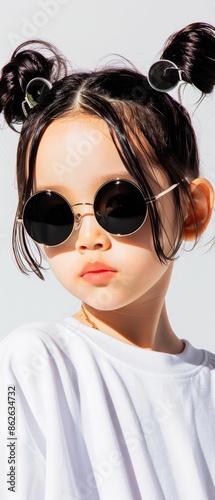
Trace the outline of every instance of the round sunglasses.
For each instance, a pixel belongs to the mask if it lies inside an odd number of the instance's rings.
[[[27,201],[24,207],[22,218],[17,218],[17,221],[22,222],[27,233],[35,242],[49,246],[56,246],[65,242],[71,235],[73,231],[79,229],[81,225],[83,216],[79,213],[74,213],[73,208],[77,206],[86,205],[93,207],[95,217],[98,223],[104,230],[113,235],[120,236],[127,236],[132,234],[139,230],[144,223],[146,219],[148,211],[148,204],[154,202],[174,189],[179,184],[175,184],[152,198],[146,199],[138,186],[130,181],[122,179],[116,179],[107,182],[98,189],[95,195],[93,203],[78,203],[71,205],[62,195],[50,190],[42,190],[32,195]]]
[[[30,109],[36,106],[43,99],[44,99],[47,93],[52,87],[52,85],[50,81],[44,78],[40,77],[35,77],[28,82],[25,92],[25,98],[21,105],[22,105],[22,109],[25,116],[27,117],[28,113],[27,109],[26,108],[26,103]]]
[[[176,64],[171,61],[165,59],[161,59],[153,64],[150,68],[148,74],[148,81],[152,88],[158,91],[162,92],[166,92],[174,89],[177,85],[183,81],[182,72],[177,66]]]

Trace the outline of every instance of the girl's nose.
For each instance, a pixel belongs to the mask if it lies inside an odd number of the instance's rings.
[[[110,247],[111,243],[109,235],[97,222],[93,213],[86,213],[80,217],[82,218],[79,223],[79,229],[77,232],[77,239],[75,245],[76,250],[80,252],[84,252],[86,250],[102,250],[102,251],[106,250]]]

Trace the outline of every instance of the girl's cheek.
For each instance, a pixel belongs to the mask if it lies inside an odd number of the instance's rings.
[[[52,259],[57,257],[60,256],[63,258],[63,255],[69,252],[71,252],[71,245],[68,245],[67,242],[65,242],[60,245],[56,246],[49,246],[43,245],[42,247],[47,259]]]

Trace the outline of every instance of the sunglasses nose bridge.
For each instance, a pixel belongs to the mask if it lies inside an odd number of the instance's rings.
[[[80,213],[76,213],[74,216],[74,230],[76,230],[80,229],[84,215],[85,214],[81,215]],[[78,206],[95,206],[91,203],[77,203],[73,205],[72,204],[72,208]]]

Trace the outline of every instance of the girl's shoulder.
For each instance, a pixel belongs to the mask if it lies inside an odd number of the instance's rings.
[[[35,402],[35,398],[32,394],[37,394],[37,402],[45,401],[46,396],[43,392],[55,391],[59,384],[69,385],[71,394],[76,391],[77,379],[77,373],[83,366],[81,359],[82,353],[84,349],[84,340],[80,339],[76,329],[69,329],[64,321],[42,321],[24,324],[16,328],[6,335],[4,339],[0,342],[0,399],[6,397],[5,392],[8,386],[16,386],[20,398],[22,393],[26,401],[34,406]]]
[[[19,352],[20,352],[21,345],[25,351],[32,345],[36,344],[45,345],[47,341],[51,338],[53,334],[58,332],[61,328],[62,324],[61,322],[53,321],[37,321],[23,324],[15,328],[11,331],[1,340],[0,345],[0,354],[4,351],[10,349],[15,351],[17,347]]]
[[[0,441],[2,432],[4,433],[3,425],[7,420],[7,398],[9,391],[14,393],[14,399],[17,410],[19,425],[20,448],[27,446],[30,451],[35,449],[35,441],[42,441],[47,430],[47,418],[54,419],[59,411],[67,413],[69,405],[75,422],[78,421],[79,412],[78,397],[77,368],[75,362],[76,358],[75,333],[67,328],[63,321],[40,321],[25,324],[16,328],[6,335],[0,343],[0,406],[1,410],[0,429]],[[33,443],[29,434],[33,435]],[[35,454],[39,453],[36,449]]]
[[[0,343],[0,362],[1,370],[6,365],[10,365],[11,368],[24,363],[26,365],[35,366],[40,364],[44,360],[50,361],[54,358],[56,359],[63,356],[72,348],[72,344],[75,343],[75,330],[68,330],[64,321],[36,321],[38,322],[26,323],[16,328],[6,335]]]

